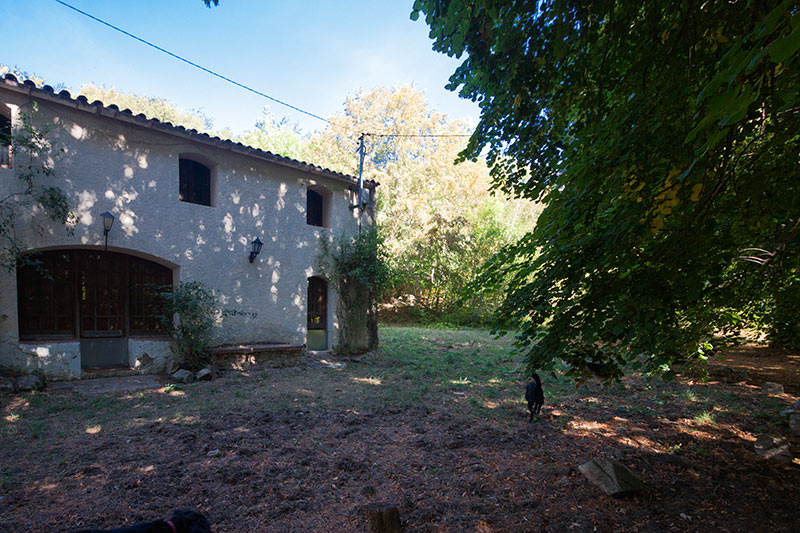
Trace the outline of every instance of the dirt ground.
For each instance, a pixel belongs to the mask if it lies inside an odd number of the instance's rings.
[[[761,459],[752,450],[756,435],[767,432],[787,437],[795,454],[800,453],[800,439],[792,437],[780,411],[798,399],[791,394],[764,397],[757,381],[733,384],[684,378],[657,385],[635,376],[609,388],[593,382],[579,388],[545,377],[546,402],[542,417],[529,424],[522,400],[523,384],[506,345],[473,333],[394,328],[382,331],[386,351],[341,366],[325,359],[308,361],[308,366],[228,375],[215,381],[146,391],[88,396],[55,392],[0,397],[0,531],[63,531],[83,527],[116,527],[167,516],[176,508],[194,508],[207,515],[215,532],[362,531],[365,523],[357,509],[372,501],[396,502],[407,531],[752,531],[799,531],[800,459],[786,465]],[[606,497],[577,471],[578,465],[600,455],[617,458],[645,481],[647,488],[640,496],[618,499]],[[771,354],[769,380],[795,384],[798,370],[790,354]],[[761,367],[762,354],[755,347],[730,356],[738,363]]]

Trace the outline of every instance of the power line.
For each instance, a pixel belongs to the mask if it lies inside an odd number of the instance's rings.
[[[125,35],[178,60],[241,88],[279,104],[301,113],[329,124],[332,124],[329,120],[290,104],[275,98],[200,65],[161,47],[116,26],[75,7],[61,0],[54,0],[59,4],[87,17]],[[365,136],[388,138],[395,138],[399,137],[408,138],[431,138],[454,137],[469,137],[472,135],[466,134],[390,134],[364,133]]]
[[[330,123],[327,119],[289,104],[229,78],[182,57],[150,42],[109,23],[60,0],[55,0],[56,2],[81,14],[91,19],[117,31],[159,51],[205,72],[262,97],[279,104],[309,116],[325,122]]]
[[[450,137],[471,137],[471,134],[384,134],[368,133],[364,133],[365,136],[380,137],[388,138],[391,137],[406,137],[427,138]]]

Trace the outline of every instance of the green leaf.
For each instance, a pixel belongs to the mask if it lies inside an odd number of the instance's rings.
[[[783,63],[793,55],[797,53],[800,48],[800,24],[793,29],[790,35],[774,42],[769,47],[769,54],[771,59],[776,63]]]

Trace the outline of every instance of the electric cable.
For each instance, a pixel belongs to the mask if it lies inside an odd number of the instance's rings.
[[[58,3],[102,24],[134,39],[159,51],[205,72],[262,97],[279,104],[299,112],[327,123],[331,123],[327,119],[282,101],[218,73],[191,61],[137,36],[94,16],[71,5],[61,0],[54,0]]]
[[[330,124],[330,121],[320,116],[268,95],[187,59],[133,34],[69,4],[61,0],[54,1],[72,10],[123,34],[176,59],[234,85],[274,102],[311,117]],[[388,138],[402,137],[407,138],[429,138],[452,137],[470,137],[470,134],[390,134],[364,133],[365,136]]]

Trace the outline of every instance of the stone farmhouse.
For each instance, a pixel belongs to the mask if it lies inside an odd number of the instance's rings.
[[[96,368],[129,368],[142,372],[162,372],[171,362],[170,340],[157,316],[159,294],[152,287],[197,280],[213,291],[221,307],[237,311],[220,318],[214,343],[224,351],[286,349],[336,349],[338,338],[336,309],[337,295],[318,267],[322,241],[331,242],[374,222],[376,182],[364,181],[361,191],[355,177],[228,141],[79,97],[7,76],[0,78],[0,131],[9,134],[21,127],[23,115],[29,114],[34,124],[50,124],[48,165],[55,171],[50,183],[65,191],[77,220],[71,232],[32,209],[16,218],[12,230],[24,252],[35,254],[38,266],[22,265],[0,276],[0,365],[40,370],[53,379],[76,379]],[[0,150],[0,198],[6,198],[21,188],[16,174],[23,166],[6,143]]]

